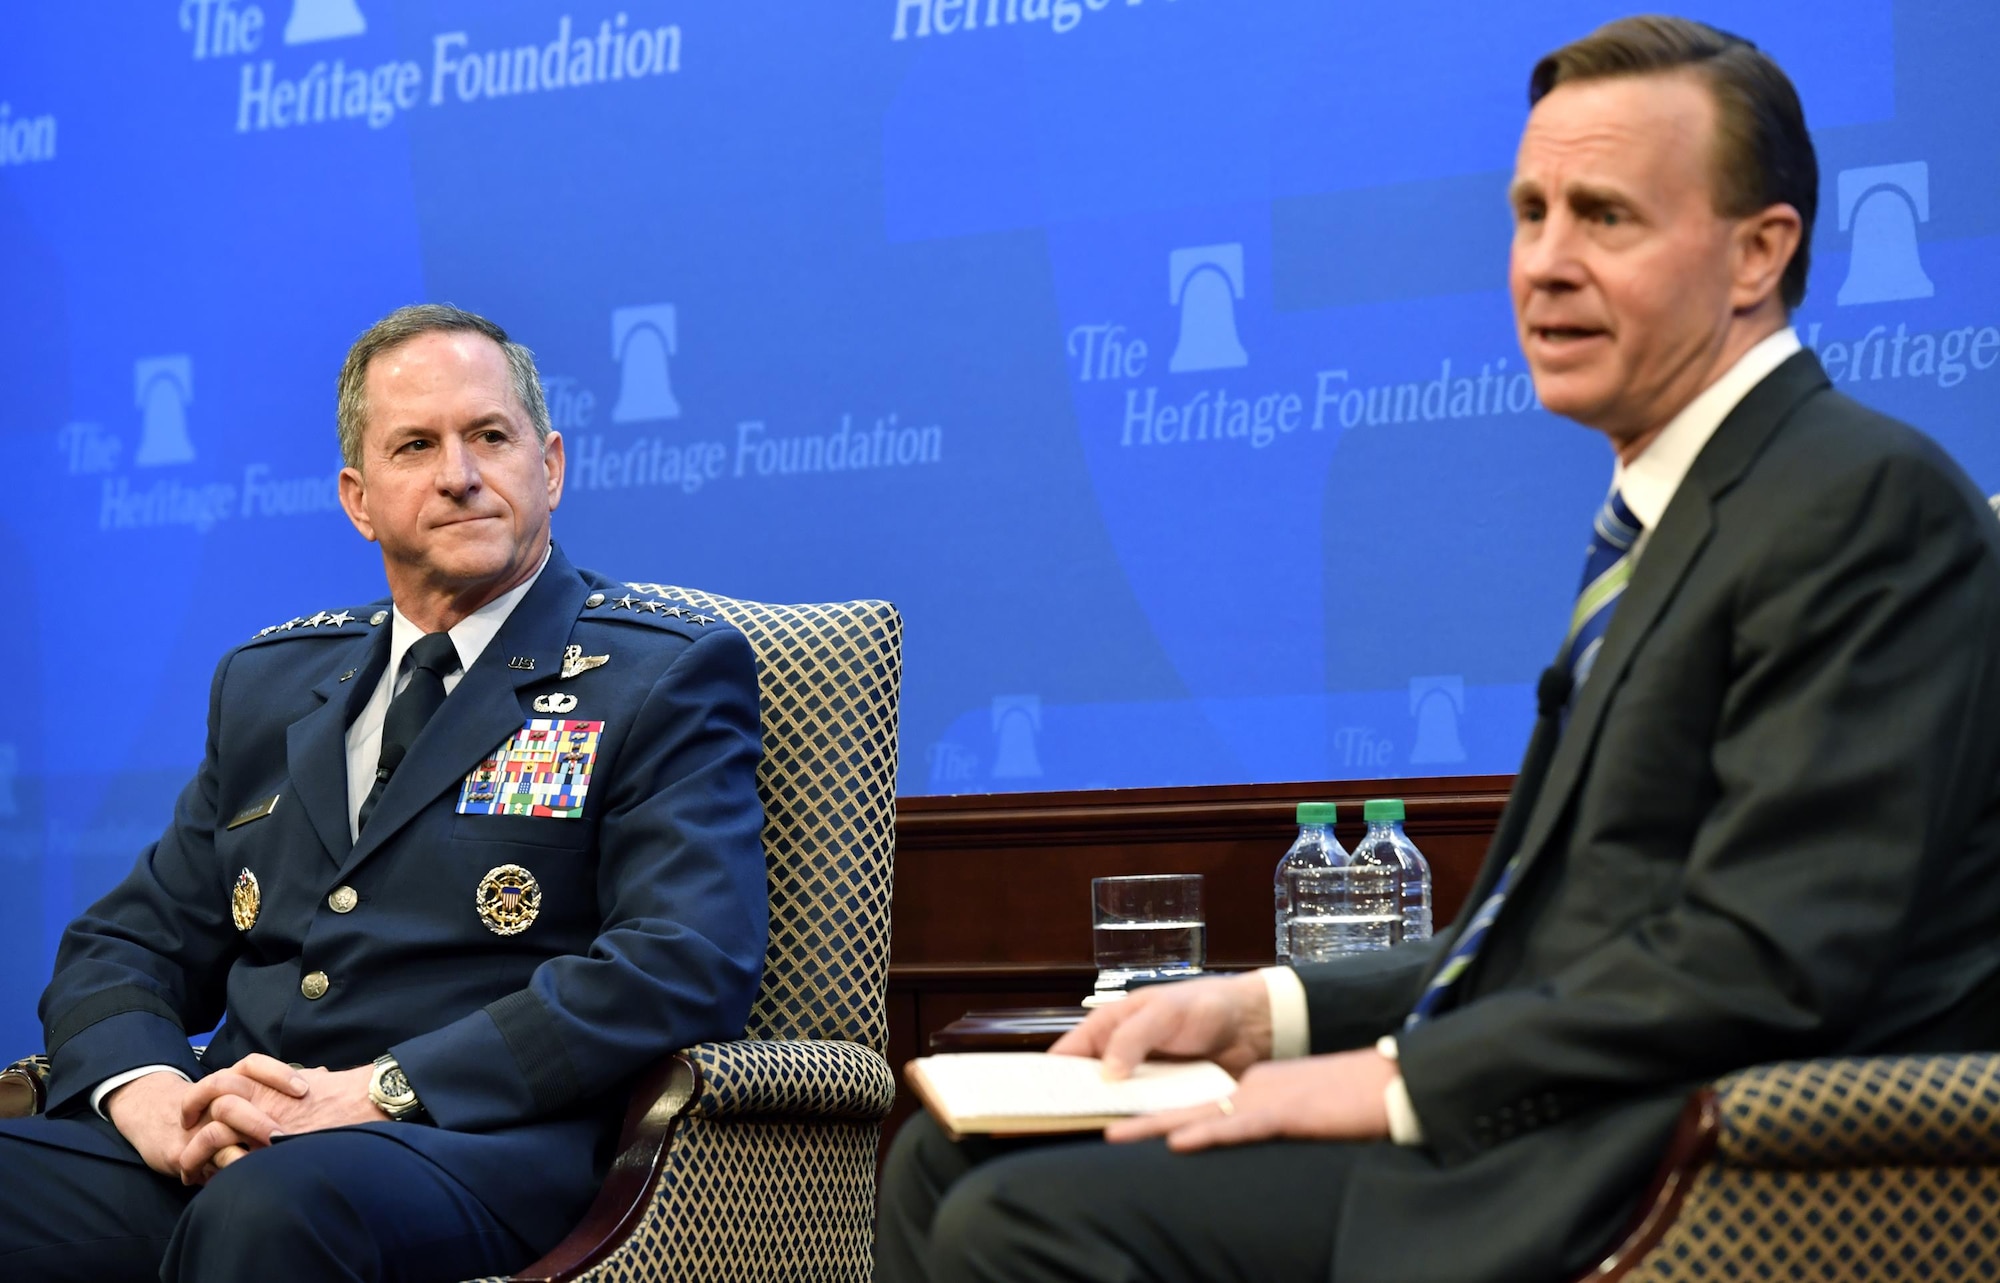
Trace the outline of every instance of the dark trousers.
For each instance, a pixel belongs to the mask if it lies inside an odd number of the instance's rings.
[[[1336,1208],[1360,1148],[1334,1143],[1278,1142],[1176,1155],[1161,1143],[949,1141],[926,1114],[918,1114],[901,1129],[892,1146],[883,1176],[875,1259],[876,1283],[1025,1280],[1158,1281],[1162,1283],[1325,1283],[1330,1276]]]
[[[0,1122],[0,1279],[105,1283],[161,1279],[171,1283],[230,1283],[284,1279],[291,1283],[373,1280],[450,1283],[514,1271],[537,1255],[444,1170],[390,1137],[351,1128],[304,1134],[255,1152],[224,1169],[205,1187],[190,1190],[134,1161],[122,1161],[61,1147],[62,1129],[99,1128],[94,1121],[34,1118]]]

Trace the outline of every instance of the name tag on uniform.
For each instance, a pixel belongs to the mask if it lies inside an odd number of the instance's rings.
[[[464,780],[456,809],[459,814],[578,818],[583,814],[591,773],[603,726],[602,720],[531,719],[488,759],[478,764]]]
[[[274,810],[281,795],[274,794],[245,808],[228,821],[224,828],[233,830],[235,828],[270,815]]]

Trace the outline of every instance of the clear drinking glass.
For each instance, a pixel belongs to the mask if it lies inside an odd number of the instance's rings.
[[[1205,964],[1205,923],[1202,894],[1203,878],[1198,874],[1101,877],[1092,880],[1094,958],[1099,970],[1095,988],[1099,994],[1122,991],[1134,981],[1174,978],[1198,974]]]
[[[1291,907],[1290,928],[1291,960],[1296,963],[1322,961],[1345,954],[1385,950],[1401,942],[1402,915],[1398,872],[1381,865],[1353,865],[1297,868],[1287,871]]]

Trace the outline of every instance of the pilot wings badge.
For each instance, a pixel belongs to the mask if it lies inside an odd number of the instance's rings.
[[[609,655],[584,656],[580,644],[571,644],[564,652],[560,676],[564,679],[570,679],[592,669],[605,665],[609,659]]]

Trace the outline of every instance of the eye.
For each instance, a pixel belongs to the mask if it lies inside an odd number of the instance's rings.
[[[1622,225],[1625,220],[1621,211],[1614,209],[1605,209],[1600,211],[1598,217],[1600,224],[1608,228]]]

